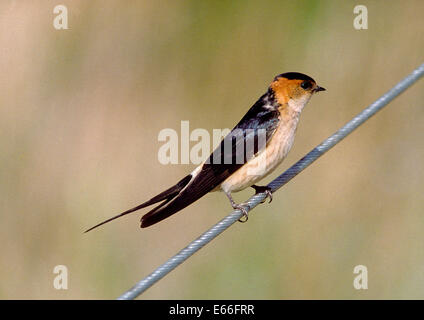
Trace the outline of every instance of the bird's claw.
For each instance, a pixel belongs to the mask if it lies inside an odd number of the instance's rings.
[[[267,198],[269,198],[269,202],[267,203],[271,203],[273,199],[272,191],[270,190],[266,190],[265,192],[266,196],[262,202],[260,203],[264,203],[265,202]]]
[[[271,188],[266,186],[259,186],[253,185],[252,188],[254,188],[256,192],[255,193],[255,194],[264,193],[266,194],[266,197],[260,202],[263,203],[265,202],[268,197],[269,199],[269,203],[271,203],[273,199]]]
[[[244,223],[248,221],[248,210],[249,208],[250,210],[250,206],[246,204],[237,204],[233,206],[234,209],[242,211],[243,215],[238,221],[242,223]],[[248,209],[246,209],[247,206]],[[242,219],[243,217],[244,219],[244,220]]]

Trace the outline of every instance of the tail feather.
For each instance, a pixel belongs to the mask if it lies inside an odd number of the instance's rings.
[[[143,216],[141,220],[141,228],[145,228],[155,224],[167,218],[177,212],[188,206],[203,196],[206,192],[201,194],[197,194],[192,190],[190,185],[184,190],[175,197],[164,202],[158,206],[154,208]]]
[[[164,200],[164,202],[157,206],[152,211],[159,209],[168,203],[178,195],[184,187],[188,184],[192,177],[191,174],[181,180],[174,186],[166,190],[149,200],[135,207],[123,212],[100,223],[86,230],[84,233],[86,233],[100,226],[116,219],[123,216],[138,210],[159,202]]]
[[[186,186],[182,188],[178,195],[154,208],[143,216],[141,220],[141,228],[148,227],[165,219],[188,206],[199,199],[212,190],[223,180],[210,169],[210,168],[205,170],[204,167],[200,173],[194,175],[193,179]]]

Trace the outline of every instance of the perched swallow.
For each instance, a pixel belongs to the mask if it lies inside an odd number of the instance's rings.
[[[267,91],[249,110],[241,120],[206,160],[192,172],[181,180],[175,185],[142,204],[100,223],[86,231],[87,232],[115,219],[145,207],[161,202],[160,204],[144,215],[141,219],[141,229],[155,224],[181,210],[211,191],[223,191],[229,199],[233,208],[241,210],[247,221],[246,204],[236,204],[230,193],[239,191],[252,186],[257,193],[264,192],[272,201],[272,192],[266,187],[256,186],[255,183],[271,173],[286,157],[292,146],[301,112],[310,99],[312,95],[325,89],[317,85],[313,79],[305,74],[294,72],[277,75],[270,85]]]

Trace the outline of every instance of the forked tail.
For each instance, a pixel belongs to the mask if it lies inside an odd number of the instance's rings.
[[[116,219],[123,216],[138,210],[159,202],[165,201],[151,211],[156,211],[160,208],[167,204],[179,194],[186,186],[190,182],[192,175],[190,174],[177,183],[177,184],[161,193],[149,200],[137,206],[119,214],[104,221],[86,230],[85,233],[90,231],[100,226]]]

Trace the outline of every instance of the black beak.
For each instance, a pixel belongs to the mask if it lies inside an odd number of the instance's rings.
[[[318,86],[314,89],[314,92],[325,91],[326,91],[326,89],[322,87]]]

